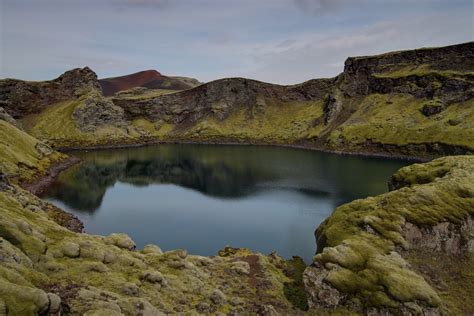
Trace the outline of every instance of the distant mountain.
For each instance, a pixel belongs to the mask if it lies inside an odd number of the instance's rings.
[[[111,96],[117,92],[137,87],[145,87],[149,89],[185,90],[195,87],[201,84],[196,78],[165,76],[155,70],[146,70],[123,76],[100,79],[99,82],[105,96]]]

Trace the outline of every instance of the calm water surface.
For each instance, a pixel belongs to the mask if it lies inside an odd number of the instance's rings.
[[[165,250],[183,248],[193,254],[214,255],[225,246],[244,247],[267,254],[274,251],[287,258],[297,254],[309,263],[316,249],[314,230],[337,206],[355,199],[379,194],[387,191],[387,182],[390,175],[407,162],[345,156],[287,148],[243,146],[158,145],[148,147],[72,153],[82,159],[82,163],[63,172],[45,195],[45,199],[77,215],[85,223],[86,232],[105,235],[114,232],[124,232],[130,235],[140,248],[149,243],[155,243]]]

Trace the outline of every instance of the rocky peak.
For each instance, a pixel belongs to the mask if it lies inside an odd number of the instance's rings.
[[[49,105],[63,101],[73,99],[92,90],[101,91],[97,76],[89,67],[77,68],[66,72],[54,80],[39,82],[10,79],[0,80],[0,103],[7,113],[15,118],[21,118],[29,114],[40,112]]]
[[[96,73],[87,66],[83,68],[77,68],[67,71],[63,74],[53,81],[60,84],[63,89],[73,89],[84,88],[84,86],[94,87],[92,88],[100,89],[100,87]]]

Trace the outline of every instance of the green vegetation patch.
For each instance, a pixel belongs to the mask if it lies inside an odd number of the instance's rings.
[[[357,109],[347,121],[337,127],[329,136],[329,146],[339,147],[337,146],[358,147],[363,146],[367,140],[377,143],[389,145],[404,146],[412,144],[446,144],[456,146],[462,146],[474,150],[474,101],[470,100],[464,102],[452,104],[443,111],[428,118],[420,111],[429,100],[417,99],[411,96],[399,94],[388,95],[384,94],[371,94],[362,99]]]
[[[78,127],[72,116],[74,109],[84,102],[88,95],[84,95],[76,100],[70,100],[50,105],[47,109],[38,114],[33,114],[26,117],[21,121],[29,134],[56,147],[71,147],[92,146],[104,144],[123,143],[129,143],[133,138],[129,136],[126,129],[110,126],[99,127],[95,132],[82,132]]]
[[[265,142],[281,144],[290,144],[308,137],[317,135],[322,129],[318,122],[322,122],[323,108],[323,101],[278,103],[260,100],[260,104],[248,109],[242,108],[234,112],[228,117],[222,120],[212,117],[205,118],[190,129],[183,132],[178,136],[190,139],[194,139],[211,141],[221,139],[225,139],[244,142],[248,141]]]
[[[33,137],[15,127],[6,121],[0,120],[0,172],[4,174],[11,179],[18,182],[29,182],[35,179],[39,176],[44,175],[50,166],[55,162],[65,158],[66,156],[59,153],[55,152],[43,144]]]

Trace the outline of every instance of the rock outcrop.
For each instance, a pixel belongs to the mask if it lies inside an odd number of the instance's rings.
[[[94,132],[99,128],[105,126],[112,126],[120,128],[125,128],[127,125],[124,118],[124,110],[121,108],[115,105],[109,100],[105,98],[99,93],[92,93],[86,97],[86,99],[73,109],[72,117],[80,130],[84,132]]]
[[[15,118],[22,118],[31,113],[39,113],[48,106],[61,101],[73,99],[92,89],[101,90],[95,73],[90,68],[86,67],[81,69],[79,68],[68,71],[56,79],[50,81],[34,82],[11,79],[0,80],[0,104],[6,111],[9,114]]]
[[[309,299],[309,305],[314,308],[332,308],[343,307],[368,313],[422,314],[439,315],[447,313],[458,314],[472,314],[474,306],[466,303],[467,297],[458,297],[458,288],[463,288],[468,297],[474,290],[470,272],[473,268],[474,220],[474,157],[466,156],[441,158],[425,164],[417,164],[400,169],[392,178],[390,187],[396,190],[382,195],[352,202],[339,207],[316,231],[318,253],[314,258],[314,263],[305,270],[304,281]],[[424,273],[422,262],[429,256],[437,258],[442,262],[450,262],[452,275],[445,275],[443,270],[435,271],[439,266],[433,265],[431,275]],[[453,283],[448,283],[455,274],[458,279]],[[438,287],[439,280],[443,281],[444,287]]]
[[[133,101],[126,99],[116,98],[112,99],[114,103],[124,109],[127,118],[132,119],[143,117],[153,121],[160,120],[175,124],[191,124],[196,123],[204,118],[213,117],[222,121],[237,111],[245,111],[250,117],[253,112],[264,111],[266,107],[276,103],[303,102],[323,98],[331,89],[332,79],[312,80],[299,85],[291,86],[280,86],[243,78],[232,78],[213,81],[193,89],[177,93],[163,95],[156,98]]]

